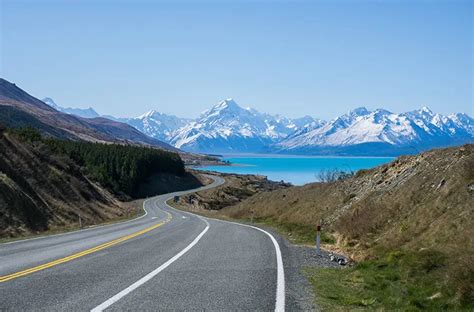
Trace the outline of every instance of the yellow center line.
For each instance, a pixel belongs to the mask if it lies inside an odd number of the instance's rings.
[[[168,222],[172,219],[172,216],[169,214],[166,220],[144,229],[139,231],[117,239],[108,242],[80,252],[40,265],[4,276],[0,276],[0,283],[4,282],[37,272],[60,264],[65,263],[70,261],[84,256],[107,248],[130,239],[144,234]]]

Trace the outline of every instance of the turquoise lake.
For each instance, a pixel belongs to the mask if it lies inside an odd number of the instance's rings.
[[[270,155],[266,156],[258,155],[254,156],[241,155],[223,156],[222,160],[230,161],[233,166],[208,166],[195,169],[208,170],[226,173],[249,174],[255,174],[267,176],[269,180],[290,182],[295,185],[301,185],[312,182],[318,181],[318,174],[321,170],[332,169],[336,169],[346,171],[356,171],[360,169],[368,169],[391,161],[395,158],[389,157],[310,157]]]

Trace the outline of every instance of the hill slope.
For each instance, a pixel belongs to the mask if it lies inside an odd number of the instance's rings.
[[[119,204],[110,193],[92,182],[81,173],[79,168],[70,159],[56,155],[52,155],[42,148],[37,149],[30,145],[7,133],[2,133],[0,137],[0,237],[10,237],[32,233],[40,232],[57,227],[63,227],[73,223],[77,223],[79,214],[85,222],[91,224],[104,221],[124,214]]]
[[[129,125],[104,118],[84,118],[60,112],[36,98],[30,95],[15,85],[0,77],[0,112],[2,123],[9,127],[30,126],[36,127],[42,130],[49,130],[44,132],[54,137],[97,142],[128,143],[150,145],[159,147],[170,150],[176,150],[174,147],[155,139],[149,137]],[[10,118],[7,114],[14,115],[16,119]]]
[[[354,258],[362,258],[378,247],[382,246],[394,248],[402,247],[413,248],[438,246],[447,250],[469,242],[470,248],[474,246],[471,235],[474,229],[474,145],[466,145],[461,147],[434,150],[414,156],[403,156],[392,162],[370,170],[359,171],[354,177],[330,183],[315,183],[257,195],[226,211],[229,215],[238,217],[246,215],[253,209],[258,217],[271,218],[283,223],[293,223],[314,227],[322,218],[324,230],[341,235],[341,244],[348,243],[354,247],[348,249]]]

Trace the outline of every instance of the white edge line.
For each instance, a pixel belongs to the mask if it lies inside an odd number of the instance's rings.
[[[281,251],[278,243],[276,239],[268,232],[260,228],[253,226],[224,220],[209,218],[213,220],[242,226],[252,228],[261,232],[265,233],[271,240],[274,246],[276,255],[277,265],[277,285],[276,292],[275,311],[281,312],[285,310],[285,283],[284,268]]]
[[[197,217],[205,221],[207,219],[237,225],[254,229],[264,233],[270,238],[274,246],[276,255],[277,265],[277,286],[276,290],[275,311],[280,312],[285,311],[285,282],[284,267],[282,257],[281,250],[278,243],[274,237],[268,232],[262,229],[255,226],[224,220],[217,219],[205,217],[189,212],[176,209],[166,204],[169,199],[165,201],[165,205],[169,208],[176,211],[183,213],[192,215]]]
[[[211,219],[217,221],[229,223],[254,229],[264,233],[270,238],[275,248],[277,264],[277,282],[275,306],[275,311],[280,312],[285,311],[285,284],[284,269],[281,251],[278,243],[272,235],[266,231],[257,227],[249,225],[222,220],[203,217],[189,212],[178,210],[168,205],[166,202],[174,196],[174,194],[164,200],[165,206],[180,213],[190,214],[200,219],[206,223],[206,228],[186,247],[159,267],[146,275],[139,280],[99,305],[91,310],[91,312],[98,312],[106,309],[130,293],[144,284],[157,275],[195,246],[203,236],[209,229],[210,225],[206,219]],[[224,178],[220,182],[216,187],[223,184]],[[154,206],[157,206],[156,201]]]
[[[195,245],[197,244],[202,237],[209,229],[209,224],[206,220],[201,218],[206,224],[206,228],[186,247],[159,267],[146,275],[142,278],[128,287],[104,302],[91,310],[91,312],[95,312],[102,311],[110,306],[148,281],[165,269],[170,265],[177,260],[187,252]]]

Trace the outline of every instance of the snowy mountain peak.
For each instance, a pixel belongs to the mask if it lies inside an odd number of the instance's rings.
[[[158,114],[159,115],[161,114],[159,113],[155,110],[151,110],[137,117],[137,119],[139,119],[152,118],[154,115]]]
[[[228,99],[222,101],[215,105],[211,110],[222,110],[226,109],[231,110],[237,110],[242,109],[232,98],[228,98]]]
[[[365,107],[359,107],[349,111],[348,115],[349,114],[351,116],[361,116],[369,114],[371,112]]]
[[[424,118],[431,118],[435,115],[432,111],[432,110],[425,106],[422,107],[422,108],[408,113],[411,114],[414,116]]]
[[[201,114],[200,118],[176,131],[175,135],[171,141],[174,146],[189,151],[222,152],[259,152],[265,147],[271,144],[286,137],[291,133],[314,121],[311,117],[307,117],[294,120],[280,116],[276,116],[261,113],[254,109],[240,107],[233,99],[229,98],[220,102],[210,109]]]
[[[425,113],[433,114],[432,110],[428,107],[427,106],[423,106],[419,111]]]

